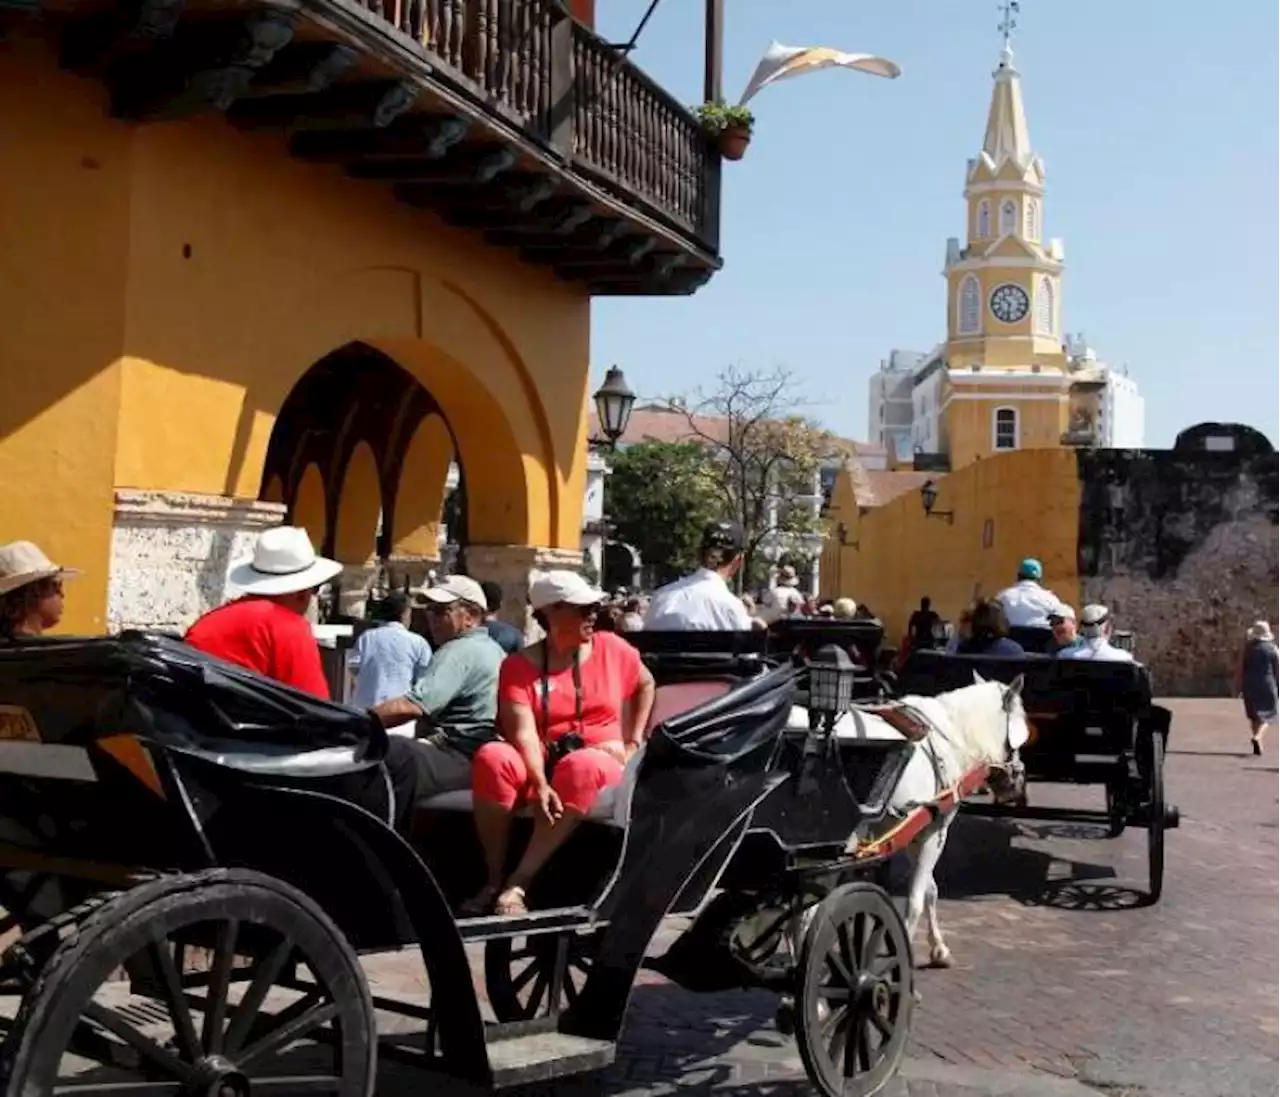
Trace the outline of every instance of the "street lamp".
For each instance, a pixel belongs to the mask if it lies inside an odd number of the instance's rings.
[[[625,433],[636,398],[635,394],[629,389],[621,369],[616,366],[608,368],[604,382],[593,396],[599,423],[605,439],[589,439],[591,444],[607,444],[611,449],[616,447],[617,440]]]
[[[821,720],[828,732],[832,730],[836,722],[849,708],[852,702],[857,670],[849,656],[839,645],[827,644],[818,649],[807,663],[809,686],[808,707],[812,716]]]
[[[954,511],[935,511],[935,507],[938,495],[938,488],[933,480],[928,480],[920,487],[920,492],[922,504],[926,518],[931,517],[943,519],[949,524],[954,524]]]

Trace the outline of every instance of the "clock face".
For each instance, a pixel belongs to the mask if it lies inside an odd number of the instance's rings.
[[[1003,323],[1015,323],[1023,319],[1029,311],[1029,301],[1027,293],[1019,286],[1014,284],[1003,284],[996,287],[990,295],[989,306],[992,314]]]

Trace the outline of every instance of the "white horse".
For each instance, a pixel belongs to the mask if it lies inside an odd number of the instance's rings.
[[[931,697],[908,696],[895,703],[897,719],[891,722],[869,710],[855,709],[841,717],[834,730],[839,738],[902,739],[905,733],[894,725],[912,723],[913,752],[888,804],[890,812],[902,818],[918,805],[929,803],[958,783],[963,776],[982,764],[991,767],[986,783],[998,803],[1014,799],[1022,793],[1025,776],[1018,752],[1030,736],[1021,696],[1023,677],[1019,676],[1008,686],[975,675],[975,685]],[[953,963],[936,914],[938,890],[933,876],[958,807],[958,800],[928,823],[909,847],[914,863],[905,920],[909,940],[913,939],[922,914],[926,917],[931,967],[948,967]]]

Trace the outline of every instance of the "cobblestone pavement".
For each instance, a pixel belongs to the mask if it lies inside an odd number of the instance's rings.
[[[1146,832],[1133,830],[1112,841],[1099,828],[961,818],[940,871],[942,923],[957,962],[952,970],[919,972],[920,1002],[903,1074],[884,1091],[886,1097],[1235,1097],[1277,1093],[1277,771],[1274,752],[1258,760],[1247,755],[1247,731],[1237,702],[1176,700],[1165,795],[1182,809],[1182,828],[1168,834],[1165,896],[1154,908],[1136,905],[1146,882]],[[540,1092],[638,1097],[679,1092],[713,1093],[725,1097],[789,1097],[809,1092],[793,1045],[773,1028],[774,999],[760,993],[693,996],[648,975],[637,989],[618,1064],[603,1076],[561,1082]],[[1101,790],[1035,785],[1033,803],[1101,807]],[[379,1092],[384,1097],[421,1093],[421,1080],[387,1066]],[[385,957],[371,971],[380,986],[413,984],[404,960],[390,968]]]

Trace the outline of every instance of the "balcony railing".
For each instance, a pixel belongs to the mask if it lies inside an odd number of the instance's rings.
[[[573,169],[631,202],[637,200],[714,253],[718,244],[718,198],[720,159],[688,109],[591,31],[568,16],[559,0],[359,0],[360,5],[415,43],[438,72],[541,144],[565,157]]]

